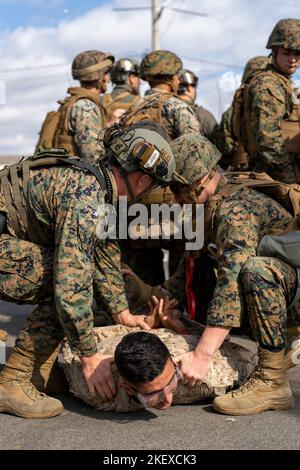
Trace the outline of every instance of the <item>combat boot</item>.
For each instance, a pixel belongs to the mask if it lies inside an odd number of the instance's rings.
[[[287,343],[285,351],[284,363],[285,371],[299,364],[300,364],[300,326],[299,322],[295,324],[288,325],[287,332]]]
[[[15,348],[9,358],[5,367],[0,375],[0,412],[6,412],[18,416],[26,418],[47,418],[55,416],[59,414],[63,411],[63,406],[61,402],[42,393],[38,392],[31,382],[31,378],[34,367],[35,359],[34,354],[24,351],[19,348]]]
[[[237,390],[215,398],[213,402],[214,409],[223,414],[236,415],[245,415],[256,414],[269,409],[276,410],[282,410],[294,407],[294,400],[290,386],[286,378],[286,373],[284,369],[284,350],[274,353],[270,352],[265,349],[259,349],[259,359],[258,364],[248,380]]]
[[[37,357],[34,363],[34,366],[31,378],[31,382],[38,391],[48,394],[52,394],[69,393],[69,385],[63,370],[58,363],[58,348],[50,355],[45,355]]]

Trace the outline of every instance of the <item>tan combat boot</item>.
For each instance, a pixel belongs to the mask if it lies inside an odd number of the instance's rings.
[[[292,324],[288,325],[287,332],[287,345],[285,351],[284,363],[285,371],[299,364],[300,364],[300,326],[299,322],[296,324]]]
[[[42,393],[39,393],[30,381],[34,366],[35,358],[33,354],[22,350],[19,348],[15,348],[9,358],[5,367],[0,376],[0,412],[6,412],[18,416],[26,418],[47,418],[55,416],[59,414],[63,411],[63,405],[59,400],[49,397]]]
[[[216,397],[213,402],[214,409],[223,414],[236,415],[243,415],[256,414],[269,409],[278,410],[288,409],[294,407],[294,400],[290,386],[286,378],[286,374],[284,368],[284,350],[276,353],[270,352],[264,349],[259,349],[259,359],[258,364],[248,380],[237,390],[222,396]]]
[[[35,361],[33,370],[31,378],[31,382],[38,391],[43,393],[50,394],[68,393],[69,389],[69,385],[63,370],[59,365],[57,360],[58,356],[58,348],[49,356],[39,356]]]

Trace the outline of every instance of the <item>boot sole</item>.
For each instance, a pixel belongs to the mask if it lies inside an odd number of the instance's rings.
[[[8,405],[5,403],[1,403],[0,401],[0,412],[5,412],[19,417],[33,419],[44,419],[54,417],[60,414],[61,414],[64,409],[64,407],[62,406],[57,408],[57,409],[46,415],[44,413],[44,415],[33,413],[26,413],[20,412],[12,408]]]
[[[294,408],[295,404],[294,396],[284,400],[277,401],[275,400],[271,400],[263,405],[255,408],[241,409],[240,410],[236,409],[228,410],[224,409],[213,403],[212,405],[214,409],[220,413],[228,415],[237,416],[256,414],[264,411],[271,410],[284,410]]]

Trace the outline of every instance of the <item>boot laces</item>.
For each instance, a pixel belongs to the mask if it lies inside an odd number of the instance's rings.
[[[265,372],[259,362],[247,381],[239,387],[239,389],[233,392],[232,393],[232,397],[236,397],[238,395],[248,391],[253,390],[256,386],[258,382],[262,382],[268,383],[268,380],[264,373]]]

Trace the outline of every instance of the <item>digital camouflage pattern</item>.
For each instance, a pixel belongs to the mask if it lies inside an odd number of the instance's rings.
[[[166,75],[173,76],[177,74],[182,68],[183,64],[181,60],[177,55],[172,52],[165,50],[156,50],[146,55],[141,62],[140,73],[141,78],[147,81],[151,77],[162,75]]]
[[[269,65],[266,70],[255,75],[248,85],[247,92],[245,97],[243,130],[242,135],[243,145],[249,155],[251,169],[258,171],[265,171],[274,179],[288,183],[297,182],[298,177],[296,173],[294,161],[298,159],[299,155],[290,153],[286,146],[283,130],[283,123],[287,122],[293,111],[293,107],[298,101],[293,85],[290,79],[279,72],[273,65]]]
[[[137,95],[133,93],[130,86],[126,84],[121,84],[123,85],[117,85],[115,86],[110,94],[111,99],[120,107],[122,107],[119,105],[125,104],[124,109],[128,109],[130,106],[139,102],[143,99]]]
[[[256,357],[248,350],[226,340],[214,357],[213,361],[205,381],[199,386],[190,389],[181,382],[174,394],[173,404],[191,403],[203,400],[208,397],[212,397],[225,393],[227,387],[242,383],[254,369],[256,362]],[[111,402],[103,402],[99,396],[91,398],[83,375],[80,360],[71,351],[66,343],[63,348],[63,367],[70,385],[70,390],[73,394],[100,411],[131,412],[144,408],[136,399],[128,396],[122,387],[118,387],[116,396]],[[189,322],[189,335],[179,335],[172,331],[162,328],[150,331],[154,334],[157,334],[167,346],[170,352],[174,357],[178,355],[195,349],[203,328],[195,323]],[[104,354],[113,355],[117,345],[126,334],[136,331],[140,331],[139,328],[131,328],[119,325],[94,329],[99,351]],[[116,384],[122,383],[122,378],[113,364],[113,376]]]
[[[232,104],[222,115],[220,124],[215,132],[213,141],[220,151],[222,155],[220,162],[220,164],[224,169],[237,170],[235,171],[248,169],[248,156],[241,144],[241,129],[243,124],[244,106],[244,101],[247,87],[247,83],[251,80],[256,73],[265,69],[270,62],[270,58],[263,56],[255,56],[247,62],[243,73],[241,86],[237,90],[233,98]]]
[[[0,236],[0,298],[14,302],[39,304],[20,333],[17,344],[21,349],[38,353],[48,351],[53,352],[63,337],[67,337],[73,351],[80,355],[90,356],[96,352],[96,343],[94,338],[92,306],[93,292],[98,293],[108,314],[116,313],[128,308],[124,290],[124,283],[120,268],[120,254],[118,245],[114,240],[104,241],[99,239],[96,232],[97,226],[105,224],[105,212],[97,210],[103,205],[105,195],[94,175],[69,167],[50,167],[31,170],[28,191],[28,205],[33,221],[42,240],[47,239],[48,243],[38,245],[26,240],[27,234],[23,234],[23,239],[16,239],[13,231],[9,214],[7,228],[9,233]],[[7,212],[2,194],[0,194],[0,207],[2,211]]]
[[[102,78],[103,74],[109,70],[112,66],[114,62],[114,58],[111,53],[103,52],[95,50],[89,50],[78,54],[74,59],[72,65],[72,74],[74,79],[82,81],[92,81],[97,80]]]
[[[300,50],[300,19],[293,19],[289,18],[280,20],[275,26],[268,40],[266,47],[268,49],[279,47],[283,47],[287,49]]]
[[[200,178],[210,172],[211,169],[215,167],[221,156],[221,155],[217,148],[207,139],[201,135],[187,134],[187,135],[180,137],[170,144],[175,156],[176,164],[176,170],[185,180],[187,184],[191,185]]]
[[[212,113],[203,107],[196,104],[191,101],[184,100],[193,110],[198,120],[199,124],[200,134],[208,139],[212,142],[214,142],[214,136],[218,125],[216,120]]]
[[[243,84],[249,82],[256,73],[261,70],[265,70],[268,64],[270,64],[270,58],[269,58],[265,56],[256,56],[252,58],[246,63],[241,80]]]
[[[280,350],[284,347],[287,321],[287,315],[293,319],[300,321],[300,302],[287,313],[286,307],[292,300],[295,292],[297,279],[295,269],[280,260],[264,257],[257,257],[256,252],[259,241],[266,234],[279,233],[285,229],[293,218],[282,206],[272,199],[261,193],[250,188],[245,188],[222,200],[214,214],[213,220],[206,220],[206,224],[212,224],[213,232],[205,226],[207,239],[206,246],[211,243],[216,245],[214,258],[217,265],[217,272],[216,285],[207,313],[207,324],[213,326],[240,327],[245,316],[249,318],[253,333],[261,346]],[[185,284],[185,265],[183,262],[175,277],[169,279],[163,286],[177,298],[184,294]],[[205,214],[211,213],[210,207],[215,205],[216,200],[220,201],[218,193],[226,184],[227,179],[223,176],[215,194],[205,205]],[[182,294],[179,293],[180,285]]]
[[[161,118],[162,120],[163,127],[168,134],[171,140],[173,140],[185,134],[190,133],[200,134],[200,130],[198,121],[193,111],[190,106],[178,97],[172,95],[163,101]],[[150,99],[155,95],[166,93],[158,88],[152,88],[145,93],[145,99],[149,98]]]
[[[73,137],[78,150],[79,156],[82,158],[88,158],[91,162],[95,162],[99,158],[104,156],[105,152],[101,142],[101,131],[104,127],[103,116],[99,107],[89,99],[85,98],[84,99],[80,99],[73,105],[69,114],[69,130]]]
[[[232,113],[233,109],[231,105],[222,115],[220,124],[218,126],[214,135],[214,143],[218,149],[221,153],[221,158],[219,162],[223,169],[227,169],[232,163],[233,159],[233,154],[236,148],[237,144],[236,140],[233,133],[232,124]]]

